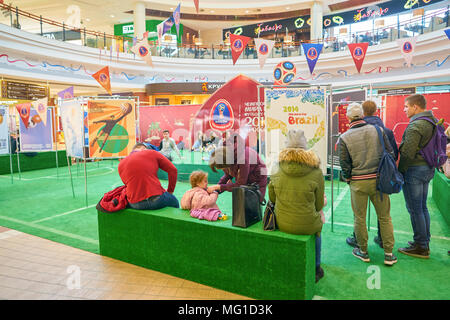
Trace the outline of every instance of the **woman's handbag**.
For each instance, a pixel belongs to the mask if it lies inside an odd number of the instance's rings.
[[[275,206],[272,202],[269,201],[266,206],[262,222],[263,224],[263,229],[269,231],[273,231],[277,229],[276,219],[275,212],[274,210]]]
[[[260,193],[258,187],[253,185],[243,185],[232,189],[232,226],[246,228],[259,221],[262,219],[260,199]]]

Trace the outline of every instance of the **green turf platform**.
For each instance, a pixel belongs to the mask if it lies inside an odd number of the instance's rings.
[[[29,156],[34,153],[19,153],[20,171],[22,172],[34,170],[44,169],[51,168],[56,168],[56,158],[55,151],[51,151],[47,152],[39,152],[32,156]],[[10,154],[0,155],[0,174],[7,174],[11,173],[10,166]],[[58,167],[62,167],[67,166],[66,150],[62,150],[58,152]],[[18,172],[18,165],[17,154],[13,154],[11,159],[12,163],[13,172]]]
[[[312,299],[314,294],[315,266],[315,253],[313,236],[303,236],[291,235],[276,231],[263,231],[261,221],[246,229],[231,226],[231,216],[228,220],[211,222],[190,217],[189,211],[171,208],[152,211],[128,209],[111,214],[98,212],[99,244],[102,255],[220,289],[257,299]]]
[[[445,220],[450,227],[450,180],[442,173],[436,170],[436,172],[432,182],[433,188],[432,197]]]

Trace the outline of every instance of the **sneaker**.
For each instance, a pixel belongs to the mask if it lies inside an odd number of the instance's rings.
[[[379,246],[381,247],[379,248],[383,248],[383,243],[381,238],[377,236],[374,237],[374,242]]]
[[[359,247],[357,247],[353,249],[352,254],[356,257],[365,262],[370,262],[370,259],[368,253],[362,253]]]
[[[320,267],[316,269],[315,280],[316,284],[322,277],[323,279],[324,274],[324,270],[319,266]]]
[[[356,239],[354,236],[353,236],[346,238],[346,243],[352,247],[357,248],[358,246]]]
[[[385,253],[384,264],[390,266],[391,266],[396,263],[397,263],[397,258],[394,254],[390,255],[386,255]]]
[[[429,258],[429,250],[426,248],[422,248],[422,247],[418,245],[413,245],[415,246],[411,246],[404,248],[400,248],[397,250],[401,253],[411,256],[420,258],[427,259]]]

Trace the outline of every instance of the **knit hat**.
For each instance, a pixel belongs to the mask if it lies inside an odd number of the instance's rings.
[[[358,103],[351,103],[347,108],[347,114],[346,112],[347,117],[354,119],[357,118],[363,118],[363,111],[361,105]]]
[[[304,131],[300,129],[290,129],[287,134],[285,145],[286,148],[300,148],[306,150],[307,148],[307,141],[304,134]]]

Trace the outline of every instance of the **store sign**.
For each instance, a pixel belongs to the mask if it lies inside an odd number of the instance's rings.
[[[123,35],[124,34],[134,34],[134,25],[132,24],[130,25],[124,25],[122,28]]]
[[[378,90],[378,95],[385,95],[389,96],[396,95],[411,95],[416,93],[416,88],[414,87],[407,87],[409,88],[405,88],[387,89],[382,89]]]

